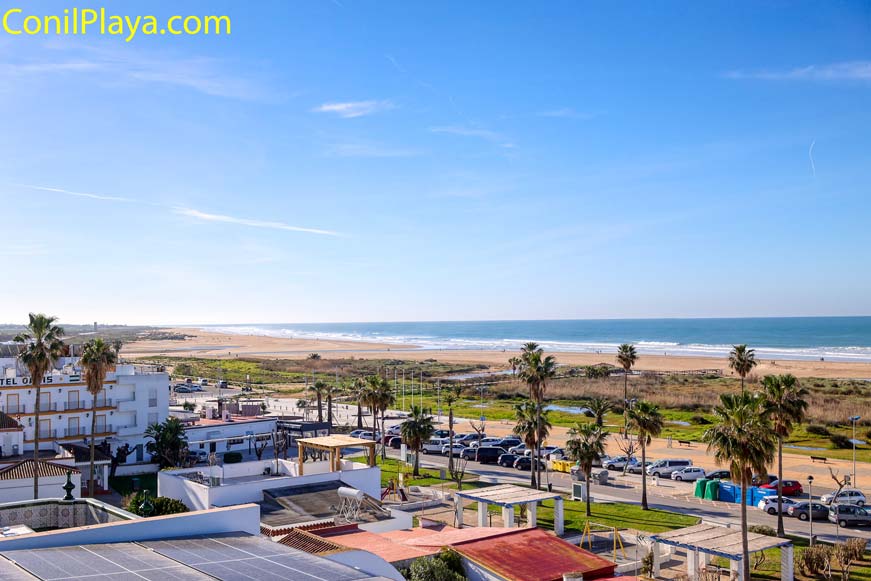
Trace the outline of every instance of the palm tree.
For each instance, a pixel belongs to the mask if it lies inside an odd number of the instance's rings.
[[[745,378],[757,364],[755,357],[755,349],[748,349],[746,344],[734,345],[729,356],[729,365],[741,378],[741,390],[743,394],[745,390]]]
[[[41,387],[44,375],[50,370],[53,364],[62,354],[64,347],[62,339],[64,332],[62,328],[55,325],[57,318],[39,314],[29,313],[29,321],[26,330],[15,337],[14,341],[19,344],[18,360],[29,370],[32,387],[35,391],[36,401],[34,417],[35,427],[34,431],[33,472],[33,494],[34,500],[38,499],[39,491],[38,477],[40,438],[40,423]]]
[[[112,340],[112,349],[115,353],[116,361],[120,361],[120,353],[122,349],[123,345],[123,340],[119,339]]]
[[[448,468],[449,474],[453,474],[454,468],[454,456],[453,452],[454,432],[454,413],[453,406],[459,398],[461,389],[459,386],[448,386],[444,393],[444,400],[448,408],[449,448],[450,452],[448,456]]]
[[[518,368],[521,364],[520,358],[514,356],[509,358],[508,362],[511,367],[512,372],[512,376],[516,376],[516,372]]]
[[[624,435],[626,432],[626,428],[628,424],[628,411],[629,407],[628,388],[628,377],[631,369],[637,361],[638,357],[634,345],[628,344],[623,344],[618,347],[617,358],[618,363],[624,368],[624,396],[623,400],[624,414]]]
[[[333,398],[337,392],[337,388],[334,384],[325,383],[323,389],[323,393],[326,397],[327,411],[327,421],[332,427],[333,419]]]
[[[642,499],[642,510],[648,510],[646,475],[646,448],[651,442],[653,437],[658,437],[661,433],[664,425],[664,421],[658,406],[643,400],[637,402],[629,412],[630,427],[636,430],[641,451]]]
[[[591,517],[591,502],[590,487],[592,467],[595,463],[600,461],[605,452],[605,445],[608,433],[592,423],[576,423],[568,432],[569,439],[566,445],[566,451],[570,458],[578,462],[579,468],[584,474],[587,487],[586,516]]]
[[[351,388],[353,396],[357,402],[357,429],[363,429],[362,414],[362,408],[364,404],[364,398],[367,387],[367,383],[365,379],[361,377],[354,378],[354,380]]]
[[[146,451],[153,456],[157,457],[160,468],[175,467],[180,466],[184,456],[184,452],[187,447],[187,438],[184,426],[177,417],[169,417],[161,424],[154,423],[148,426],[144,434],[146,438],[154,440],[146,443]]]
[[[312,386],[312,390],[316,396],[317,408],[318,422],[323,422],[323,407],[322,400],[324,395],[327,388],[327,384],[323,381],[317,379]]]
[[[88,391],[92,397],[90,452],[90,465],[89,496],[93,499],[95,490],[95,443],[97,399],[100,393],[103,393],[105,378],[110,367],[117,363],[117,353],[115,349],[100,338],[95,338],[84,345],[81,362],[85,370],[85,380]]]
[[[515,435],[520,437],[529,450],[534,450],[536,442],[547,437],[552,427],[547,410],[539,410],[539,405],[532,401],[515,404],[514,409],[516,423],[512,431]],[[537,477],[535,470],[531,468],[530,483],[533,488],[536,488]],[[538,412],[541,411],[540,418]]]
[[[717,465],[728,464],[733,478],[737,477],[741,486],[741,519],[743,579],[750,579],[750,569],[747,530],[747,512],[746,495],[753,473],[764,474],[773,460],[776,444],[765,396],[746,393],[738,394],[720,394],[721,403],[713,409],[716,419],[715,424],[706,430],[702,439],[707,443],[709,452],[713,450]]]
[[[802,423],[809,403],[804,399],[809,393],[800,386],[794,375],[787,374],[776,376],[768,375],[763,378],[762,391],[767,403],[768,413],[777,442],[778,484],[777,488],[778,504],[777,514],[778,520],[777,533],[779,537],[785,537],[782,512],[782,453],[784,440],[789,437],[795,424]]]
[[[586,406],[594,416],[596,425],[603,428],[605,414],[606,415],[613,407],[612,402],[603,397],[593,397],[588,401]]]
[[[367,380],[366,401],[373,414],[373,440],[377,442],[378,429],[378,414],[380,413],[382,433],[383,432],[385,423],[384,419],[387,409],[395,403],[395,394],[387,381],[379,375],[371,375]],[[382,444],[382,459],[386,459],[386,449]]]
[[[414,451],[415,455],[413,470],[413,476],[419,476],[419,456],[423,443],[431,438],[435,430],[431,414],[424,410],[419,406],[412,406],[410,415],[406,421],[401,425],[400,431],[403,441]]]
[[[537,404],[536,409],[539,415],[543,409],[543,404],[547,386],[547,381],[556,376],[556,359],[552,356],[544,356],[543,350],[535,343],[531,342],[524,345],[521,357],[521,377],[528,385],[530,399]],[[536,440],[533,458],[540,459],[541,440]],[[538,462],[533,462],[531,469],[537,472],[537,482],[541,483],[540,467]],[[540,431],[540,418],[539,420],[539,433]]]

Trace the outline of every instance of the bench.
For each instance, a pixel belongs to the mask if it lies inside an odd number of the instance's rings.
[[[686,440],[678,440],[679,445],[684,445],[688,447],[693,447],[694,445],[692,441]]]
[[[814,456],[810,456],[811,460],[815,463],[815,462],[819,461],[823,463],[827,463],[827,459],[826,457]]]

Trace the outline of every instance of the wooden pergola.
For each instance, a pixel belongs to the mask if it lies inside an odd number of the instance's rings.
[[[314,449],[329,452],[330,472],[340,471],[341,449],[346,448],[353,448],[366,447],[368,451],[368,466],[375,467],[375,450],[376,442],[372,440],[357,438],[344,435],[331,435],[311,438],[302,438],[297,440],[298,448],[299,476],[304,475],[304,453],[306,449]]]

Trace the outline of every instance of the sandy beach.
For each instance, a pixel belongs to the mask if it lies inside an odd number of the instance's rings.
[[[435,359],[446,362],[487,364],[496,369],[505,369],[512,352],[477,350],[423,350],[404,345],[318,339],[296,339],[210,332],[192,328],[174,328],[174,332],[190,335],[186,340],[140,341],[125,345],[123,353],[127,358],[159,355],[213,358],[254,357],[271,358],[305,358],[309,353],[318,352],[324,359],[349,357],[362,358],[396,358],[415,360]],[[797,360],[767,360],[761,360],[755,371],[757,375],[791,373],[799,377],[842,378],[871,378],[871,363]],[[663,371],[679,371],[703,369],[718,369],[730,374],[726,358],[659,355],[642,355],[635,367],[640,370]],[[557,361],[562,364],[585,365],[600,363],[614,363],[614,354],[576,353],[556,352]]]

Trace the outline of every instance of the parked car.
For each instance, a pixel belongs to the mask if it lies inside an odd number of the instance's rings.
[[[194,463],[203,463],[208,462],[208,452],[204,450],[193,450],[188,452],[188,458],[189,462]]]
[[[532,458],[528,456],[523,456],[516,459],[513,468],[520,470],[531,470],[532,462]],[[539,465],[543,470],[545,467],[544,462],[538,460]]]
[[[833,523],[837,523],[841,527],[871,525],[871,513],[863,507],[852,504],[832,504],[829,509],[828,520]]]
[[[594,460],[592,464],[593,467],[603,467],[609,462],[611,458],[612,457],[606,454],[599,457],[598,460]]]
[[[753,486],[757,486],[759,487],[766,484],[777,481],[777,476],[772,474],[764,475],[757,475],[752,475],[751,483]]]
[[[511,448],[522,444],[521,438],[511,437],[501,439],[497,442],[492,445],[504,448],[508,450]]]
[[[629,464],[638,463],[637,459],[633,457],[629,458],[626,456],[617,456],[610,458],[603,463],[603,467],[609,470],[622,470]]]
[[[427,441],[423,443],[421,451],[424,454],[441,454],[444,446],[449,443],[446,439],[442,438],[432,438]]]
[[[193,392],[203,392],[204,388],[202,386],[195,384],[193,384],[187,387]]]
[[[520,456],[524,455],[527,448],[526,443],[522,443],[518,445],[508,448],[508,452]]]
[[[677,481],[694,481],[700,479],[705,478],[706,474],[703,468],[699,467],[688,466],[680,469],[674,470],[671,475],[671,479]]]
[[[470,447],[465,447],[459,452],[459,457],[468,461],[470,460],[474,460],[475,458],[477,448],[469,446]]]
[[[628,467],[627,472],[631,474],[642,474],[642,470],[643,471],[652,464],[652,461],[646,461],[643,466],[640,461],[632,464]]]
[[[564,448],[556,448],[556,449],[547,454],[545,457],[548,460],[562,460],[567,458]]]
[[[361,429],[357,429],[350,432],[349,435],[351,437],[358,438],[362,437],[362,434],[366,433],[366,430]]]
[[[646,470],[649,476],[656,476],[662,478],[669,478],[674,471],[690,466],[692,466],[692,461],[687,459],[662,459],[653,462]]]
[[[711,471],[706,474],[706,478],[710,479],[731,480],[731,474],[729,470],[724,470],[720,469],[722,470],[717,470]]]
[[[217,387],[220,389],[225,389],[229,388],[229,383],[225,380],[221,380],[217,382]]]
[[[393,449],[401,449],[402,441],[402,437],[400,436],[392,436],[388,442],[389,447]]]
[[[369,440],[373,440],[373,432],[371,431],[363,431],[357,436],[356,437],[363,439]],[[381,439],[381,435],[379,431],[375,436],[374,438],[376,441]]]
[[[177,385],[173,390],[177,393],[192,393],[192,391],[190,387],[183,385]]]
[[[474,433],[468,433],[455,436],[455,441],[459,441],[469,445],[470,442],[475,441],[479,439],[484,439],[488,436],[484,433],[480,434]]]
[[[503,448],[491,446],[482,446],[474,449],[474,457],[473,459],[482,464],[494,464],[498,462],[499,457],[506,453],[505,449]]]
[[[500,456],[497,460],[498,465],[504,467],[513,467],[515,460],[520,457],[516,454],[510,453],[505,453]]]
[[[391,426],[386,430],[387,434],[392,436],[395,435],[399,435],[401,432],[401,428],[402,424],[398,424]]]
[[[803,489],[801,483],[795,480],[782,480],[782,487],[781,491],[784,496],[794,496],[803,494]],[[776,493],[778,486],[778,481],[775,480],[774,482],[760,486],[761,489],[771,490]]]
[[[777,515],[778,497],[775,495],[763,497],[757,504],[757,508],[771,515]],[[797,504],[797,502],[787,497],[782,497],[781,502],[782,512],[786,513],[790,506]]]
[[[446,443],[442,446],[441,453],[444,456],[448,456],[449,454],[455,456],[459,456],[463,450],[467,449],[463,444],[455,442],[453,446],[452,452],[449,452],[450,444]]]
[[[850,504],[860,506],[860,507],[865,505],[866,501],[865,495],[859,490],[852,488],[844,488],[839,493],[835,491],[821,496],[820,501],[824,504]]]
[[[442,429],[438,429],[433,432],[433,436],[435,437],[444,438],[449,438],[450,434],[449,430]]]
[[[802,502],[797,502],[789,506],[786,512],[791,517],[797,518],[803,521],[809,520],[811,511],[810,512],[809,507],[812,503],[812,516],[814,521],[828,519],[829,508],[823,504],[817,503],[818,502],[810,503],[807,500]]]
[[[558,446],[551,445],[541,446],[539,453],[540,457],[545,458],[551,453],[558,449]],[[528,456],[532,455],[533,451],[534,450],[528,449],[524,451],[524,455]]]
[[[199,381],[199,385],[204,387],[209,385],[208,379],[205,378],[201,378]]]
[[[470,447],[475,448],[481,446],[493,446],[501,440],[501,438],[493,437],[487,437],[479,440],[477,439],[471,440],[468,444]]]

